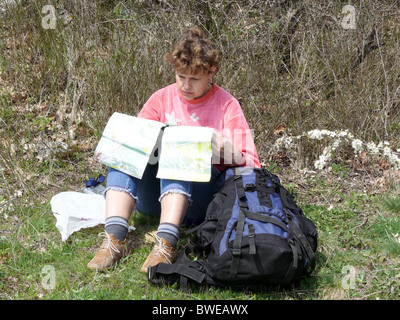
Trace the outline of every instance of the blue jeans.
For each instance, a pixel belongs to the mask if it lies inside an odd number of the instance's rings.
[[[152,165],[148,164],[141,180],[137,178],[112,168],[108,169],[107,183],[105,193],[110,189],[127,192],[136,200],[135,205],[135,210],[148,215],[155,216],[160,216],[161,212],[161,206],[160,202],[162,197],[168,193],[181,193],[187,196],[189,202],[189,206],[184,220],[184,224],[189,225],[197,224],[203,221],[205,217],[207,207],[213,195],[218,189],[217,181],[220,171],[213,166],[210,182],[197,182],[174,180],[156,178],[156,174],[158,169],[158,164]]]

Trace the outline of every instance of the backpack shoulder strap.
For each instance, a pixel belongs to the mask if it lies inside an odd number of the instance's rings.
[[[293,216],[291,212],[285,208],[284,210],[288,218],[289,226],[291,229],[295,237],[299,240],[301,245],[305,251],[309,259],[309,264],[310,272],[314,270],[315,266],[315,254],[309,242],[305,236],[303,232],[299,227],[293,220]]]
[[[186,291],[189,287],[189,280],[198,283],[206,283],[216,285],[213,279],[210,267],[208,263],[202,260],[190,261],[188,257],[190,253],[194,251],[194,247],[192,245],[188,244],[184,249],[182,253],[179,257],[176,262],[172,264],[160,263],[159,264],[148,268],[148,277],[149,281],[155,284],[165,284],[163,283],[173,284],[179,281],[180,287],[182,291]]]
[[[161,275],[172,275],[171,278],[175,282],[181,277],[189,278],[199,283],[203,282],[205,275],[205,273],[199,271],[194,268],[192,268],[184,263],[178,263],[170,264],[164,263],[160,263],[156,265],[149,268],[148,277],[153,282],[157,282],[157,276]]]
[[[235,175],[234,179],[236,186],[237,193],[239,204],[239,214],[236,228],[236,232],[235,237],[233,243],[233,251],[232,249],[233,258],[230,270],[230,274],[229,278],[232,280],[236,280],[237,273],[239,265],[241,252],[243,231],[244,231],[245,219],[246,215],[245,212],[247,211],[248,207],[247,201],[241,175]]]

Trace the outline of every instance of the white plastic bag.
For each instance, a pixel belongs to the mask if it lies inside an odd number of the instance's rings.
[[[69,191],[71,192],[63,192],[53,196],[50,203],[52,211],[57,220],[56,225],[62,237],[62,241],[66,241],[69,236],[74,232],[84,228],[93,227],[99,224],[105,224],[105,198],[99,194],[91,194]]]

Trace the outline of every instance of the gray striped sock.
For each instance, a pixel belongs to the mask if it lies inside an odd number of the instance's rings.
[[[127,235],[129,228],[129,226],[128,222],[125,218],[117,216],[111,216],[106,219],[105,224],[105,231],[110,234],[113,234],[115,238],[121,241],[124,241]]]
[[[166,239],[171,245],[172,247],[176,247],[179,237],[179,229],[176,225],[169,223],[161,223],[158,228],[157,231],[157,235],[162,238]]]

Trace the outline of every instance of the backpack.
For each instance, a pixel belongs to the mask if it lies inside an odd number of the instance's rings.
[[[295,202],[291,194],[282,186],[278,177],[263,168],[252,168],[236,167],[225,170],[220,178],[223,184],[215,194],[207,209],[205,221],[197,227],[186,233],[195,234],[174,264],[161,263],[149,268],[149,280],[154,284],[180,282],[181,289],[186,289],[189,281],[233,288],[259,288],[291,285],[314,270],[318,235],[315,224],[305,216],[302,210]],[[193,253],[205,258],[191,261],[188,256]]]

